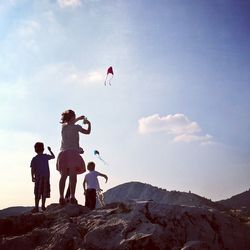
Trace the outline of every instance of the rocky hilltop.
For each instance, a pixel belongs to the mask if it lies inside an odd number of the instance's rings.
[[[144,249],[152,250],[156,249],[171,250],[239,250],[250,250],[250,230],[249,191],[220,202],[214,202],[190,192],[169,191],[138,182],[130,182],[115,187],[104,193],[106,206],[92,211],[83,206],[68,204],[64,206],[57,204],[51,204],[44,213],[36,213],[24,212],[23,214],[0,219],[0,250],[40,250],[44,249],[63,250],[115,250]],[[17,213],[23,207],[4,210],[5,215],[13,212]]]
[[[148,201],[153,201],[159,203],[174,205],[183,205],[192,206],[207,207],[219,209],[224,209],[223,204],[213,202],[210,200],[190,192],[168,191],[164,189],[153,186],[152,185],[139,182],[129,182],[117,186],[106,191],[104,195],[106,203],[116,202],[135,201],[141,201],[139,200]]]
[[[231,198],[224,200],[219,201],[217,202],[229,208],[236,209],[246,209],[250,210],[250,188],[249,190],[233,196]]]
[[[35,214],[27,213],[17,216],[8,217],[0,220],[0,250],[37,250],[46,249],[61,250],[65,249],[80,250],[112,250],[145,249],[152,250],[156,249],[177,250],[205,249],[218,250],[224,249],[233,250],[246,250],[250,249],[250,229],[248,224],[242,222],[237,218],[228,213],[213,209],[204,207],[177,205],[172,205],[150,201],[131,201],[129,202],[108,204],[102,208],[91,211],[84,206],[68,204],[62,207],[58,204],[51,204],[44,213],[37,213]]]

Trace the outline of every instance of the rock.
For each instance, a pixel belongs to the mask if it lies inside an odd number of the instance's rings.
[[[207,242],[197,241],[189,241],[191,242],[187,242],[181,250],[213,250],[205,243]]]
[[[51,204],[44,213],[31,214],[31,213],[14,217],[10,217],[0,220],[0,250],[34,250],[48,249],[59,250],[69,249],[76,250],[122,250],[135,249],[154,250],[158,249],[183,250],[219,250],[223,249],[234,250],[246,250],[250,249],[250,227],[228,213],[217,210],[204,207],[191,206],[171,205],[149,201],[117,203],[108,204],[102,208],[94,210],[90,210],[83,206],[68,204],[62,207],[58,204]]]

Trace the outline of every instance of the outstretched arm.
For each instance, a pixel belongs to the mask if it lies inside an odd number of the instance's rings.
[[[48,147],[48,149],[52,157],[55,158],[55,156],[50,147]]]
[[[99,172],[99,176],[104,177],[106,180],[106,184],[108,180],[108,176],[104,174],[100,173]]]

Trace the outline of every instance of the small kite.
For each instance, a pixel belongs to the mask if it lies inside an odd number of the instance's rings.
[[[111,84],[111,79],[112,79],[114,75],[112,66],[110,66],[107,71],[107,73],[104,83],[105,87],[107,84],[107,82],[110,86]]]
[[[98,150],[94,150],[94,155],[97,156],[98,159],[102,161],[105,165],[108,165],[106,161],[103,159],[102,159]]]

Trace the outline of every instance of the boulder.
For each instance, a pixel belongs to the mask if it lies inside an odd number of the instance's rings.
[[[250,226],[228,213],[204,207],[195,206],[173,205],[166,204],[149,201],[142,201],[138,202],[112,203],[100,208],[94,210],[90,210],[84,206],[68,204],[64,206],[57,204],[51,204],[44,213],[39,213],[35,214],[27,213],[23,215],[10,217],[4,219],[0,219],[0,250],[34,250],[46,249],[61,250],[65,249],[80,250],[113,250],[144,249],[152,250],[156,249],[177,250],[208,250],[206,249],[217,250],[225,249],[234,250],[246,250],[250,249]]]

